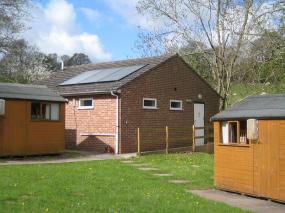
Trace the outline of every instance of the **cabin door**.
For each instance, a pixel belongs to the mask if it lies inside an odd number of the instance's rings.
[[[195,127],[204,127],[204,104],[202,103],[194,103],[194,123]],[[204,136],[204,129],[199,129],[195,130],[195,136],[197,137]],[[203,145],[204,143],[204,138],[197,138],[196,141],[196,145]]]
[[[253,186],[254,194],[261,196],[273,198],[278,199],[279,195],[279,152],[280,130],[280,126],[279,121],[265,121],[259,120],[259,137],[258,142],[253,144],[254,168],[253,166],[254,173],[254,177]]]
[[[5,123],[5,137],[3,147],[3,153],[5,154],[7,153],[12,155],[16,154],[20,154],[24,153],[25,147],[26,146],[27,132],[26,125],[27,127],[27,102],[25,101],[20,101],[17,100],[13,101],[6,102],[6,109],[7,107],[6,116],[7,121]]]

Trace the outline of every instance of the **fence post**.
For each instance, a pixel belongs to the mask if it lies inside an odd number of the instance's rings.
[[[192,152],[195,152],[195,144],[196,146],[195,141],[195,126],[193,123],[192,130]]]
[[[169,130],[167,125],[166,127],[166,154],[168,154],[169,148]]]
[[[140,137],[140,129],[138,126],[137,131],[137,138],[138,152],[139,157],[141,154],[141,146],[140,142],[141,144]]]
[[[209,130],[208,125],[204,125],[204,145],[208,144],[208,140]]]

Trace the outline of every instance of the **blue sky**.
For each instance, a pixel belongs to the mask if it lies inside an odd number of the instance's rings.
[[[139,31],[139,26],[144,30],[148,29],[152,24],[144,17],[138,14],[135,8],[137,0],[46,0],[35,0],[36,7],[31,12],[33,18],[30,22],[30,29],[23,35],[27,40],[40,48],[43,52],[48,53],[56,52],[60,55],[65,54],[71,55],[74,52],[83,52],[89,55],[93,62],[123,59],[137,57],[138,53],[134,51],[135,45]]]

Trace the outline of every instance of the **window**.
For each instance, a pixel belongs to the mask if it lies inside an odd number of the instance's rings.
[[[238,135],[239,133],[238,122],[228,122],[229,139],[229,143],[238,143]]]
[[[79,99],[79,108],[77,109],[93,109],[94,107],[93,103],[93,99],[91,98],[85,98],[83,99]]]
[[[51,118],[50,116],[51,120],[59,120],[59,111],[60,107],[59,109],[59,104],[51,104]]]
[[[236,145],[243,144],[248,144],[247,135],[246,137],[247,127],[247,122],[244,120],[240,121],[235,121],[221,122],[220,133],[220,143],[225,144],[238,144]]]
[[[31,117],[34,121],[36,119],[40,119],[42,118],[41,113],[41,104],[39,103],[32,103],[31,106]]]
[[[153,98],[143,98],[143,108],[148,109],[157,109],[157,100]]]
[[[220,125],[221,126],[220,131],[220,143],[224,144],[228,144],[229,143],[228,136],[228,122],[221,122]]]
[[[170,100],[170,110],[182,110],[182,101],[180,100]]]
[[[59,114],[60,112],[60,105],[56,103],[46,103],[36,102],[32,102],[31,105],[31,119],[34,120],[47,120],[58,121],[60,118]]]

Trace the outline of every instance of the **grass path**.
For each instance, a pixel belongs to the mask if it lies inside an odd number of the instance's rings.
[[[134,163],[143,165],[147,163],[148,167],[159,168],[161,173],[169,173],[175,176],[167,176],[164,178],[168,180],[175,179],[188,180],[189,182],[187,185],[188,188],[195,189],[204,189],[213,188],[213,155],[203,154],[196,153],[198,154],[178,154],[162,155],[147,155],[139,158],[135,158]],[[155,171],[156,174],[160,172]]]

